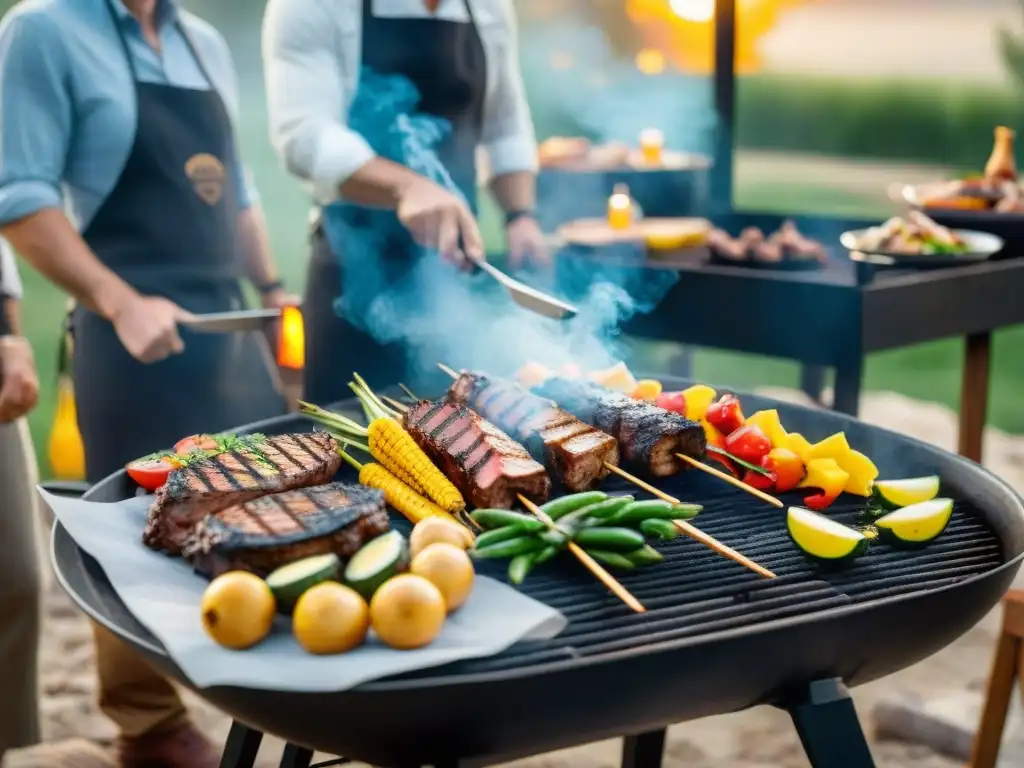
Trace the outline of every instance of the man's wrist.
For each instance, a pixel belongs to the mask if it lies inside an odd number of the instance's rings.
[[[111,322],[115,321],[125,303],[138,294],[135,290],[119,279],[115,279],[108,285],[95,292],[91,302],[100,316]]]
[[[510,226],[517,221],[521,219],[535,219],[535,210],[532,208],[522,208],[520,209],[514,209],[506,212],[505,221],[506,228]]]

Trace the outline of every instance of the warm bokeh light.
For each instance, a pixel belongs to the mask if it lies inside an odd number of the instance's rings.
[[[609,197],[607,215],[609,226],[614,229],[628,229],[632,223],[632,199],[624,185],[616,185],[615,192]]]
[[[282,310],[277,354],[278,364],[281,368],[301,371],[304,367],[304,320],[300,309],[296,307],[287,307]]]
[[[651,48],[645,48],[637,53],[635,60],[635,64],[638,70],[643,73],[649,75],[654,75],[663,73],[666,68],[666,60],[664,54],[659,50]]]
[[[645,51],[659,52],[674,67],[685,72],[697,74],[710,74],[714,69],[714,22],[715,0],[627,0],[627,13],[631,21],[639,28],[646,56],[652,56]],[[788,8],[806,4],[812,0],[736,0],[737,30],[735,65],[737,74],[746,74],[758,71],[761,66],[759,47],[761,39],[774,28],[781,12]],[[646,71],[640,65],[638,56],[637,68]]]
[[[661,163],[662,159],[662,151],[664,143],[664,135],[658,128],[647,128],[640,132],[638,142],[644,162],[649,165],[657,165]]]
[[[715,0],[669,0],[669,4],[672,11],[678,16],[686,21],[697,22],[708,22],[714,18],[715,8]]]

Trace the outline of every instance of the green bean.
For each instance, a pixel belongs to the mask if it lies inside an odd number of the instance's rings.
[[[635,565],[640,566],[652,565],[663,562],[664,558],[662,554],[648,544],[642,547],[624,554],[625,558]]]
[[[680,532],[676,525],[670,520],[665,520],[654,518],[641,521],[640,526],[641,532],[646,535],[661,540],[671,540],[679,536]]]
[[[529,553],[516,556],[510,562],[508,569],[508,578],[511,583],[516,584],[521,584],[528,574],[534,564],[536,553]]]
[[[524,534],[524,530],[517,525],[511,525],[503,527],[491,529],[480,534],[476,537],[475,544],[475,548],[482,549],[501,542],[520,537]]]
[[[615,527],[594,527],[579,531],[575,537],[575,541],[584,548],[594,547],[600,550],[627,552],[644,546],[644,539],[643,535],[629,528]]]
[[[587,491],[557,498],[546,503],[539,508],[553,520],[557,520],[573,511],[608,498],[607,494],[601,491]]]
[[[503,509],[479,509],[474,511],[470,515],[475,522],[488,529],[509,526],[518,526],[521,531],[526,532],[543,530],[547,527],[545,523],[534,516]]]
[[[689,519],[696,516],[702,509],[702,505],[688,504],[674,504],[660,500],[647,500],[630,503],[609,521],[610,523],[630,525],[635,524],[647,519],[660,519],[664,520],[681,519]]]
[[[469,552],[474,558],[483,559],[501,559],[514,557],[518,555],[531,553],[541,549],[546,545],[540,539],[534,536],[522,536],[517,538],[500,542],[484,548],[475,548]]]
[[[596,549],[587,549],[586,552],[595,560],[609,566],[626,570],[634,569],[637,566],[620,553]]]

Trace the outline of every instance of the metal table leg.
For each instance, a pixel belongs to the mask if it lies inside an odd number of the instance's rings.
[[[666,737],[666,729],[660,729],[640,734],[624,737],[621,764],[622,768],[661,768]]]
[[[314,752],[304,747],[302,747],[289,743],[284,748],[281,760],[279,764],[280,768],[310,768]]]
[[[803,697],[787,707],[812,768],[876,768],[862,729],[851,696],[840,679],[814,681],[807,688]]]
[[[965,356],[963,365],[960,407],[959,436],[959,454],[980,464],[982,456],[982,438],[986,417],[989,389],[991,332],[983,332],[965,336]]]
[[[826,375],[826,368],[814,365],[801,365],[800,386],[802,391],[818,405],[822,405],[822,393],[824,388]]]
[[[859,408],[859,402],[864,360],[862,356],[858,356],[845,361],[835,369],[835,380],[832,410],[857,417]]]
[[[263,735],[260,731],[254,730],[236,721],[233,720],[220,763],[220,768],[254,768]]]

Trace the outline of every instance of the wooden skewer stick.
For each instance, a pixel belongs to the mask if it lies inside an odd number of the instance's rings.
[[[709,466],[687,455],[677,453],[676,457],[695,468],[705,472],[714,476],[778,508],[782,508],[785,506],[783,502],[776,498],[733,477],[733,476]]]
[[[571,541],[567,544],[569,551],[600,581],[614,594],[635,612],[640,613],[646,612],[646,608],[627,590],[602,566],[598,563],[578,545]],[[547,524],[553,526],[554,522],[537,506],[521,494],[517,494],[519,500],[530,512]]]
[[[420,400],[407,386],[400,382],[398,386],[399,386],[412,401],[416,401]]]
[[[442,363],[438,363],[437,365],[440,370],[444,373],[449,376],[454,380],[459,378],[460,374],[450,367]]]
[[[718,554],[732,560],[765,578],[776,578],[775,574],[740,553],[697,528],[685,520],[678,519],[672,521],[681,532],[706,546]],[[670,504],[682,504],[680,500],[662,491],[615,465],[605,462],[605,467],[610,471],[616,474],[633,484]]]
[[[408,411],[408,406],[386,395],[380,395],[379,397],[387,404],[396,410],[401,413]]]

